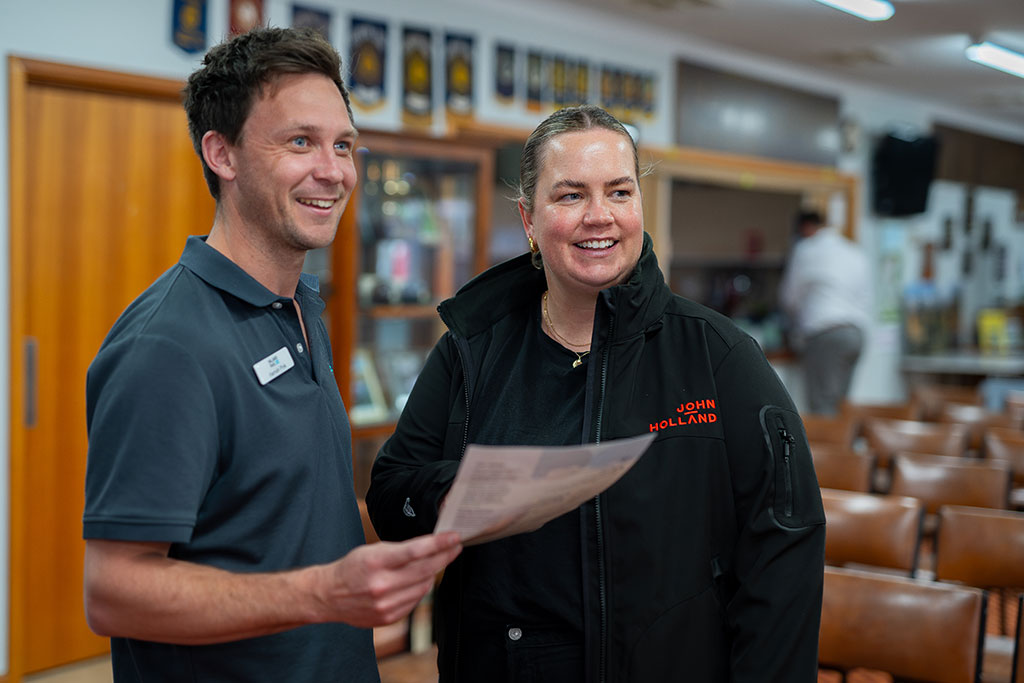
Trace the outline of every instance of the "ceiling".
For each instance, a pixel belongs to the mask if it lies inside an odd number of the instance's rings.
[[[1024,52],[1024,0],[891,0],[896,14],[887,21],[869,22],[811,0],[567,0],[621,17],[625,11],[634,22],[704,44],[710,43],[740,57],[768,58],[780,66],[794,65],[832,83],[876,89],[933,103],[938,110],[952,110],[1024,133],[1024,80],[969,61],[963,54],[972,37],[982,38]]]

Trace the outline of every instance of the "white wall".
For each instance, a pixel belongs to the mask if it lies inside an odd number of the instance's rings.
[[[642,143],[665,146],[672,143],[672,100],[677,57],[840,97],[844,114],[859,123],[865,142],[840,162],[842,170],[864,176],[869,148],[867,137],[899,120],[926,128],[938,114],[949,124],[1024,142],[1024,127],[1009,129],[953,112],[940,112],[927,105],[853,87],[733,51],[724,51],[649,28],[631,32],[620,19],[614,21],[580,7],[560,5],[556,0],[433,0],[377,0],[373,4],[351,0],[310,0],[307,4],[334,12],[331,37],[343,55],[347,54],[348,21],[353,13],[389,21],[389,105],[372,115],[357,114],[357,127],[398,129],[400,118],[398,97],[400,29],[404,22],[433,28],[436,37],[449,28],[476,36],[477,117],[489,123],[529,129],[541,118],[518,106],[504,107],[491,98],[494,42],[500,38],[524,49],[532,47],[590,60],[592,64],[610,63],[658,74],[657,106],[659,114],[640,128]],[[170,42],[171,0],[0,0],[0,53],[113,70],[182,79],[199,64],[199,56],[183,53]],[[872,334],[865,360],[855,379],[854,398],[865,400],[898,399],[898,338],[889,325],[880,325]],[[0,306],[9,311],[9,188],[7,68],[0,71],[0,109],[5,115],[0,144],[0,246]],[[7,669],[9,505],[0,503],[0,672]],[[9,501],[9,395],[0,391],[0,501]],[[212,43],[226,32],[228,0],[209,0],[208,41]],[[859,234],[866,247],[873,250],[879,230],[863,196]],[[266,0],[266,17],[271,25],[289,25],[292,3],[284,0]],[[10,358],[9,319],[0,315],[0,358]],[[11,385],[8,364],[0,362],[0,385]],[[435,128],[442,131],[444,123],[439,114]]]
[[[937,181],[930,188],[927,212],[916,216],[899,219],[876,217],[871,209],[870,174],[872,145],[879,135],[894,128],[925,134],[936,121],[1017,142],[1024,142],[1024,125],[1018,130],[988,123],[957,112],[881,93],[874,93],[851,88],[842,94],[841,116],[855,123],[859,131],[855,148],[840,159],[840,170],[861,177],[861,189],[859,211],[858,240],[873,257],[877,270],[880,254],[902,244],[901,284],[907,285],[921,274],[921,245],[926,241],[937,241],[946,215],[963,218],[966,190],[962,184]],[[879,319],[871,331],[851,388],[851,399],[860,402],[886,402],[906,399],[906,387],[900,370],[901,332],[898,322]],[[1008,235],[1015,220],[1013,194],[1007,191],[984,188],[977,193],[976,208],[985,205],[985,215],[998,214],[1000,235]],[[956,242],[950,253],[941,255],[937,250],[936,280],[941,283],[959,282],[959,253],[967,246]],[[971,298],[979,285],[967,282],[968,294],[966,305],[976,306],[977,297]],[[1016,295],[1021,295],[1020,286],[1007,283],[1007,289],[1016,286]],[[1021,258],[1019,245],[1015,249],[1016,259]],[[975,262],[975,274],[982,264]]]

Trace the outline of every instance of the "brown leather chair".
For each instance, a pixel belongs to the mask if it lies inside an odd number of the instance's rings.
[[[969,431],[967,449],[975,455],[980,453],[985,432],[992,428],[1011,428],[1015,426],[1009,414],[990,411],[980,405],[956,403],[947,403],[942,406],[938,420],[945,423],[956,423],[965,425]]]
[[[873,417],[888,419],[905,419],[912,420],[918,418],[914,404],[910,402],[880,403],[856,403],[850,402],[843,405],[843,414],[862,419]]]
[[[1013,608],[1017,606],[1019,591],[1024,589],[1024,513],[959,506],[944,506],[939,510],[935,560],[935,579],[942,581],[953,581],[990,590],[990,618],[984,653],[984,676],[986,683],[1009,682],[1013,667],[1014,635],[1017,631],[1019,611],[1015,614]]]
[[[951,505],[939,508],[936,553],[936,579],[960,581],[969,585],[986,588],[999,587],[1024,587],[1024,512]]]
[[[915,497],[924,502],[927,513],[936,514],[942,505],[962,505],[1000,509],[1007,507],[1010,484],[1010,471],[1006,463],[917,453],[898,453],[893,457],[890,494]]]
[[[986,592],[978,588],[918,580],[844,568],[825,567],[819,649],[819,663],[825,668],[843,670],[861,667],[888,672],[897,679],[951,683],[979,683],[981,673],[981,651],[986,603]]]
[[[809,442],[826,443],[845,448],[852,447],[858,425],[851,415],[830,415],[808,414],[800,414],[807,438]]]
[[[822,488],[821,493],[826,519],[826,563],[835,566],[857,565],[875,569],[898,570],[906,576],[913,576],[916,571],[924,510],[923,503],[913,498],[828,489]]]
[[[1010,507],[1017,509],[1024,509],[1024,431],[1013,429],[993,427],[986,430],[983,439],[983,455],[986,459],[1004,461],[1008,463],[1013,473],[1014,481],[1010,497]]]
[[[1007,508],[1010,485],[1010,470],[1004,463],[955,457],[913,453],[898,453],[892,460],[890,494],[918,498],[924,503],[926,512],[922,532],[922,554],[930,559],[930,550],[937,526],[937,512],[942,505],[961,505],[1000,509]],[[922,561],[924,568],[930,569],[931,563]]]
[[[1007,393],[1004,398],[1003,412],[1009,416],[1014,426],[1019,429],[1024,429],[1024,391],[1018,390],[1014,390]],[[1020,683],[1024,683],[1023,679]]]
[[[853,423],[853,438],[855,446],[863,435],[864,422],[870,418],[913,420],[919,419],[916,405],[910,401],[893,403],[854,403],[850,402],[844,403],[841,414]]]
[[[961,456],[965,454],[968,436],[967,426],[953,423],[938,423],[915,420],[906,420],[879,418],[867,418],[864,423],[864,434],[869,450],[877,456],[877,464],[879,468],[886,468],[894,453],[903,452],[932,453],[951,456]]]
[[[915,419],[930,421],[937,421],[945,403],[953,403],[983,405],[983,396],[976,386],[969,386],[934,384],[921,384],[912,387],[910,394],[910,402],[914,405],[917,415]]]
[[[820,487],[870,493],[875,466],[875,458],[872,454],[855,452],[847,448],[827,443],[811,442],[809,443],[815,470]]]
[[[373,628],[373,640],[377,658],[381,659],[407,651],[410,645],[410,619],[406,617],[393,623]],[[367,543],[376,543],[380,540],[375,531],[369,518],[366,504],[363,499],[358,499],[358,503],[365,537]]]

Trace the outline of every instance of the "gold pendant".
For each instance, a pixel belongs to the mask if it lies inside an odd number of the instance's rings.
[[[573,362],[572,367],[575,368],[579,367],[582,363],[582,359],[578,358]]]

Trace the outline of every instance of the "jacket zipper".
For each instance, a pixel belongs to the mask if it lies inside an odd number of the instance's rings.
[[[794,436],[788,431],[781,420],[777,420],[778,430],[783,446],[783,461],[784,471],[785,499],[784,514],[788,517],[792,516],[793,508],[793,492],[791,470],[791,450],[796,441]]]
[[[607,585],[604,540],[603,519],[600,495],[594,497],[599,580],[600,643],[599,672],[599,683],[605,683],[607,666],[608,614],[607,597]],[[611,340],[614,324],[614,318],[609,324],[608,345],[602,357],[601,377],[597,419],[595,429],[595,443],[601,443],[603,414],[606,395],[606,389]]]
[[[463,385],[466,416],[464,422],[463,440],[460,455],[460,460],[465,454],[468,444],[469,413],[470,409],[470,399],[468,381],[464,379]],[[463,370],[465,378],[466,373],[464,364]]]

